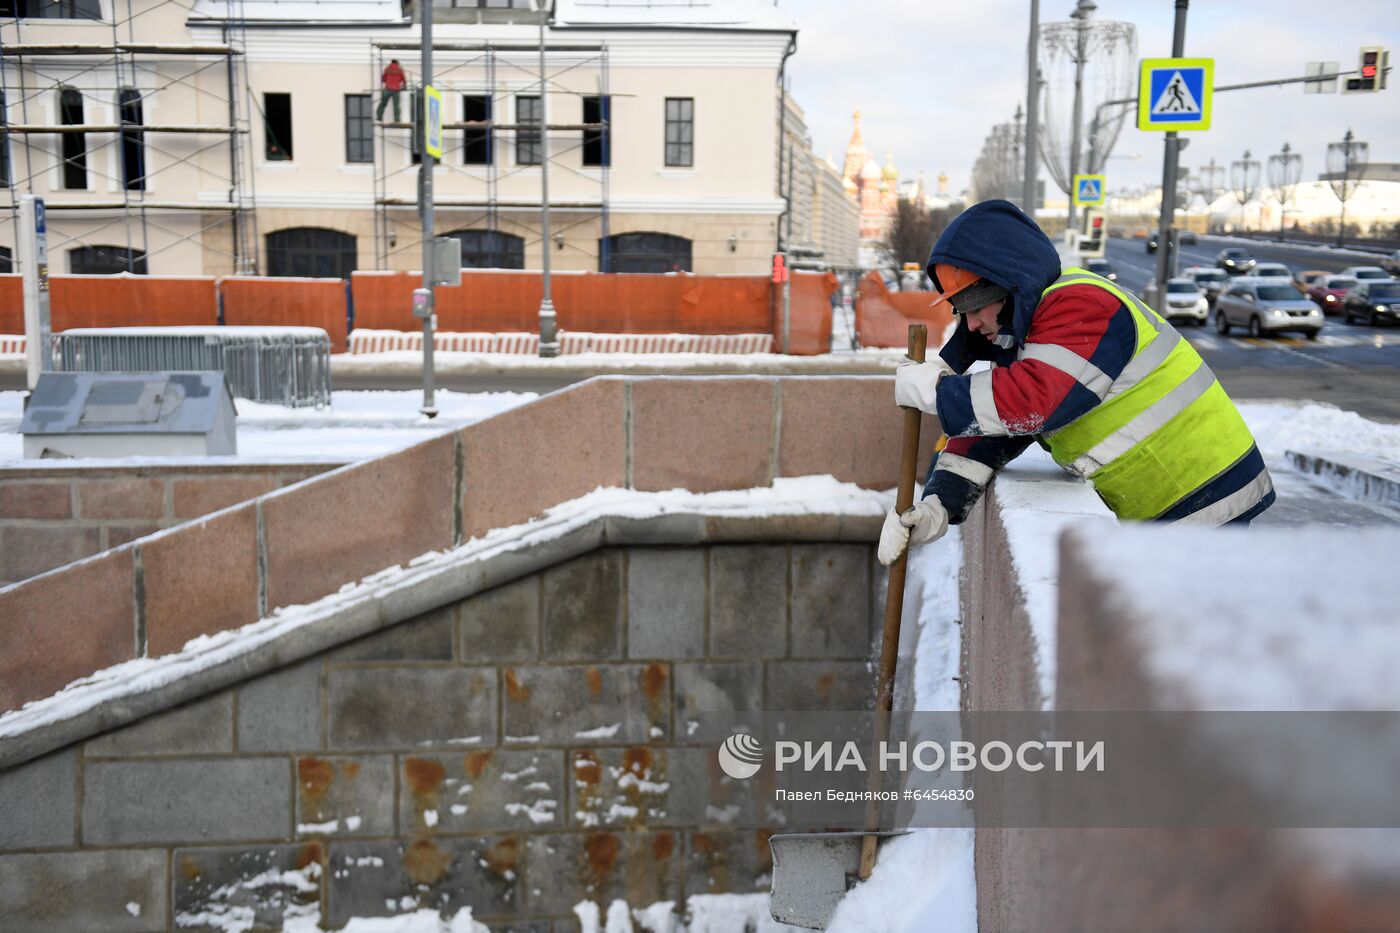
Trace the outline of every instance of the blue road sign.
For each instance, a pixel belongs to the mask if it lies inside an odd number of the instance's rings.
[[[1210,128],[1214,64],[1213,59],[1182,59],[1144,59],[1141,64],[1139,92],[1138,127],[1143,130],[1204,130]]]
[[[1080,174],[1074,176],[1073,195],[1073,200],[1076,205],[1099,205],[1104,203],[1104,176],[1100,174]]]

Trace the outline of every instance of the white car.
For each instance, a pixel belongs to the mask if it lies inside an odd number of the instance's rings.
[[[1388,280],[1392,278],[1391,274],[1379,266],[1352,266],[1341,271],[1340,275],[1353,277],[1359,281],[1374,280]]]
[[[1271,262],[1260,262],[1249,273],[1250,277],[1262,279],[1277,280],[1283,280],[1292,285],[1293,275],[1289,267],[1281,263]]]
[[[1162,313],[1168,320],[1181,319],[1203,326],[1208,319],[1210,305],[1206,294],[1193,278],[1179,277],[1170,279],[1167,284],[1166,299]]]

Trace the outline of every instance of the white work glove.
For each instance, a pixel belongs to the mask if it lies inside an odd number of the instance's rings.
[[[941,538],[948,529],[948,514],[937,497],[930,497],[916,503],[900,516],[891,508],[884,522],[877,550],[877,557],[882,564],[887,566],[895,562],[908,546],[922,545]]]
[[[895,380],[895,398],[897,405],[907,408],[913,408],[936,415],[936,389],[939,379],[945,374],[953,373],[951,367],[939,357],[920,363],[905,356],[898,362]]]

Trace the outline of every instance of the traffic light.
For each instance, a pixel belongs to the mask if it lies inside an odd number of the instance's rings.
[[[1101,257],[1105,255],[1106,245],[1106,219],[1104,209],[1091,207],[1085,209],[1084,218],[1084,227],[1078,245],[1078,250],[1082,257]]]
[[[1379,46],[1361,47],[1358,77],[1346,79],[1344,93],[1358,93],[1373,92],[1384,89],[1387,85],[1388,51]]]

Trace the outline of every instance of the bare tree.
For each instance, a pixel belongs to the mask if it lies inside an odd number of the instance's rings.
[[[907,261],[922,265],[927,259],[935,239],[931,212],[925,205],[911,200],[899,199],[890,220],[889,226],[881,246],[885,264],[902,291],[902,268]]]
[[[881,247],[885,268],[889,269],[902,291],[903,285],[902,270],[905,263],[916,263],[922,268],[927,261],[938,236],[961,211],[960,207],[942,207],[930,210],[922,201],[899,199]]]

